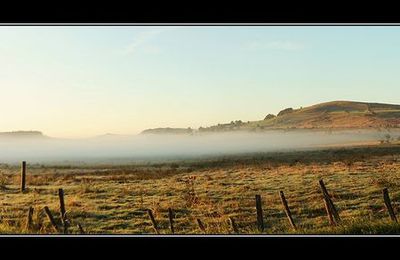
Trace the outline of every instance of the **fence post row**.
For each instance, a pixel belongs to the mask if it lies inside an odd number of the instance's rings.
[[[322,179],[320,179],[319,183],[323,196],[325,209],[329,218],[330,225],[338,225],[341,221],[339,214],[334,204]],[[263,213],[261,195],[255,195],[257,216],[257,226],[259,231],[263,232],[265,227]],[[67,233],[68,224],[65,207],[64,192],[61,187],[58,191],[60,207],[60,216],[64,229],[64,233]],[[392,206],[388,189],[384,188],[382,191],[384,202],[392,221],[398,223],[398,221]],[[283,191],[280,191],[279,194],[285,213],[290,224],[293,229],[298,230],[295,224],[287,201]],[[26,187],[26,161],[22,161],[21,166],[21,179],[20,188],[21,192],[24,192]],[[60,231],[49,208],[45,205],[44,210],[52,226],[56,232]],[[26,225],[26,229],[29,230],[33,227],[33,222],[32,218],[34,209],[31,205],[28,210]],[[168,214],[171,233],[175,234],[174,223],[174,217],[172,209],[168,207]],[[160,234],[159,230],[151,209],[148,209],[147,212],[152,223],[154,229],[157,234]],[[239,233],[237,225],[232,217],[229,217],[229,223],[234,233]],[[201,220],[198,217],[196,220],[201,232],[206,233],[205,227]],[[85,233],[81,225],[78,222],[77,226],[81,234]]]

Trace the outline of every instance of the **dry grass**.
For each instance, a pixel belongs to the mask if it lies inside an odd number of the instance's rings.
[[[36,166],[28,165],[27,190],[24,194],[19,192],[19,170],[17,166],[3,166],[0,170],[0,233],[54,233],[50,224],[42,209],[45,205],[51,209],[56,219],[60,224],[57,190],[62,187],[65,193],[67,215],[71,223],[70,233],[79,233],[78,222],[89,234],[153,234],[154,231],[146,212],[147,208],[152,210],[162,234],[169,234],[168,207],[173,208],[175,216],[175,230],[177,234],[202,234],[195,219],[200,218],[205,225],[207,234],[229,234],[233,232],[227,218],[232,217],[238,225],[239,232],[243,234],[258,234],[256,223],[255,195],[259,193],[262,197],[265,225],[265,234],[305,233],[373,234],[380,233],[400,233],[400,225],[392,224],[384,206],[381,190],[385,187],[389,188],[395,212],[400,212],[400,146],[382,146],[368,148],[340,149],[325,151],[317,151],[252,155],[222,158],[209,161],[188,161],[171,164],[79,167]],[[330,227],[317,181],[323,178],[344,223],[338,227]],[[279,190],[284,191],[299,231],[292,231],[286,217],[278,195]],[[29,206],[34,206],[33,229],[25,230],[26,217]]]

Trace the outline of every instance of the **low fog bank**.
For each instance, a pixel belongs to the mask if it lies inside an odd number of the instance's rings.
[[[258,152],[267,152],[308,149],[339,144],[366,142],[384,140],[387,134],[396,140],[400,135],[400,130],[383,131],[369,130],[335,131],[331,132],[323,131],[271,131],[260,133],[247,133],[241,132],[187,135],[147,135],[125,136],[112,135],[88,139],[74,140],[49,138],[41,139],[0,138],[0,163],[15,163],[24,160],[34,163],[60,162],[64,161],[77,162],[86,162],[106,160],[108,161],[124,159],[128,160],[149,160],[164,158],[191,158],[199,156],[225,155]]]

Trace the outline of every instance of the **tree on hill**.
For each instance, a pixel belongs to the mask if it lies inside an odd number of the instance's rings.
[[[276,116],[272,114],[268,114],[264,119],[265,120],[267,120],[275,118]]]
[[[294,111],[293,108],[287,108],[285,109],[280,111],[277,116],[280,116],[291,113]]]

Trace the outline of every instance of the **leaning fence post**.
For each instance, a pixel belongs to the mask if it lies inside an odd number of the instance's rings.
[[[257,219],[257,225],[260,232],[263,232],[264,230],[264,226],[263,215],[262,208],[261,197],[260,195],[256,195],[255,197],[256,201]]]
[[[63,189],[60,188],[58,191],[60,206],[60,215],[61,219],[64,229],[64,233],[67,233],[67,227],[68,229],[66,218],[66,214],[64,198],[64,193]]]
[[[197,223],[200,229],[203,233],[206,233],[206,231],[205,227],[202,222],[198,217],[197,219]]]
[[[34,209],[31,205],[28,210],[27,220],[26,225],[26,229],[29,230],[32,228],[32,224],[33,222],[32,218]]]
[[[155,220],[151,209],[148,209],[147,211],[150,219],[152,223],[154,229],[157,234],[160,234],[158,229],[157,224]]]
[[[391,220],[397,223],[398,222],[392,206],[391,203],[390,196],[389,198],[389,193],[387,188],[384,188],[383,190],[383,194],[384,202],[389,213]]]
[[[324,204],[327,215],[328,216],[330,225],[335,226],[336,224],[335,220],[333,216],[333,214],[331,210],[331,207],[329,203],[324,196]]]
[[[282,203],[284,207],[285,212],[291,226],[294,230],[296,230],[296,226],[294,222],[292,217],[291,212],[286,199],[283,191],[280,191],[279,193],[281,200]]]
[[[85,232],[82,227],[81,224],[78,223],[77,226],[79,230],[80,234],[85,234]]]
[[[58,232],[58,227],[49,208],[46,206],[45,205],[44,209],[47,216],[55,231]]]
[[[21,168],[21,173],[20,188],[21,192],[24,192],[25,191],[26,179],[26,161],[22,161]]]
[[[319,182],[324,198],[325,202],[325,208],[326,206],[327,213],[330,219],[331,224],[335,225],[339,223],[341,220],[337,210],[331,199],[329,194],[322,179],[320,179]],[[333,219],[332,217],[333,214]]]
[[[174,234],[173,217],[173,213],[171,208],[168,208],[168,212],[169,220],[170,225],[171,233]]]

